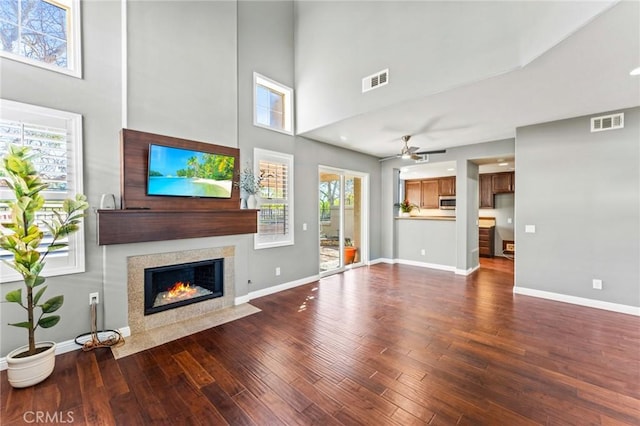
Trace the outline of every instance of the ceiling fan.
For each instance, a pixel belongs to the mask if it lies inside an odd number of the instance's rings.
[[[446,150],[418,151],[421,148],[413,146],[408,146],[408,143],[411,138],[411,135],[405,135],[400,138],[404,144],[399,154],[392,156],[383,158],[379,160],[380,162],[390,160],[390,159],[401,158],[404,160],[424,160],[426,155],[431,154],[435,154],[446,153]]]

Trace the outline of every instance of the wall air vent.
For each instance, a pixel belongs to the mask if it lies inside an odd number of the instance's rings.
[[[389,78],[389,71],[390,70],[386,69],[366,77],[362,79],[362,92],[364,93],[371,90],[375,89],[388,84]]]
[[[591,132],[595,132],[608,130],[619,129],[624,127],[624,113],[619,113],[610,115],[591,118]]]

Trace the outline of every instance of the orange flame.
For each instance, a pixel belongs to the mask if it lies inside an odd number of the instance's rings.
[[[172,287],[168,289],[164,297],[166,299],[186,299],[192,297],[197,293],[197,289],[195,287],[191,287],[190,283],[176,282]]]

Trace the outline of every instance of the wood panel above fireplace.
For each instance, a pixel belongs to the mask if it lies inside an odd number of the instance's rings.
[[[98,245],[105,245],[158,241],[243,234],[252,234],[257,232],[257,210],[243,209],[244,210],[221,210],[205,211],[197,210],[187,211],[167,210],[163,211],[153,210],[98,210]]]
[[[125,128],[121,132],[121,183],[122,209],[138,209],[142,208],[158,210],[211,210],[238,209],[240,204],[239,188],[232,187],[231,198],[216,198],[153,196],[147,195],[147,183],[149,148],[152,143],[170,147],[199,151],[214,154],[222,154],[234,157],[234,177],[239,176],[239,150],[235,148],[137,131]]]
[[[123,128],[121,135],[121,210],[98,210],[98,245],[104,245],[193,238],[257,233],[257,210],[239,210],[240,201],[238,188],[232,187],[231,198],[212,198],[149,196],[146,191],[148,167],[149,145],[154,144],[227,155],[235,157],[234,176],[238,176],[239,150],[235,148],[153,134]]]

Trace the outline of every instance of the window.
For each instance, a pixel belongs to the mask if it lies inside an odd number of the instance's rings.
[[[258,217],[258,232],[255,236],[254,247],[258,249],[290,245],[294,244],[293,225],[293,155],[280,153],[254,148],[254,173],[263,177],[261,190],[259,194],[261,201]]]
[[[254,72],[254,125],[293,135],[293,90],[287,87]]]
[[[1,0],[0,5],[0,56],[5,57],[74,76],[81,77],[80,20],[80,0]]]
[[[54,210],[59,209],[64,199],[74,197],[76,193],[82,193],[82,117],[78,114],[61,111],[0,99],[0,158],[6,154],[9,144],[13,144],[30,146],[39,155],[34,164],[50,187],[43,194],[46,200],[44,210],[41,214],[42,219],[52,215]],[[84,235],[82,226],[79,231],[68,237],[68,247],[49,254],[43,276],[60,275],[84,271]],[[13,194],[8,188],[0,173],[0,221],[6,221],[11,217],[7,202],[13,198]],[[0,263],[0,282],[16,281],[21,279],[20,275],[3,263]],[[11,259],[11,253],[0,249],[0,259]],[[43,252],[49,242],[45,236],[42,245]]]

